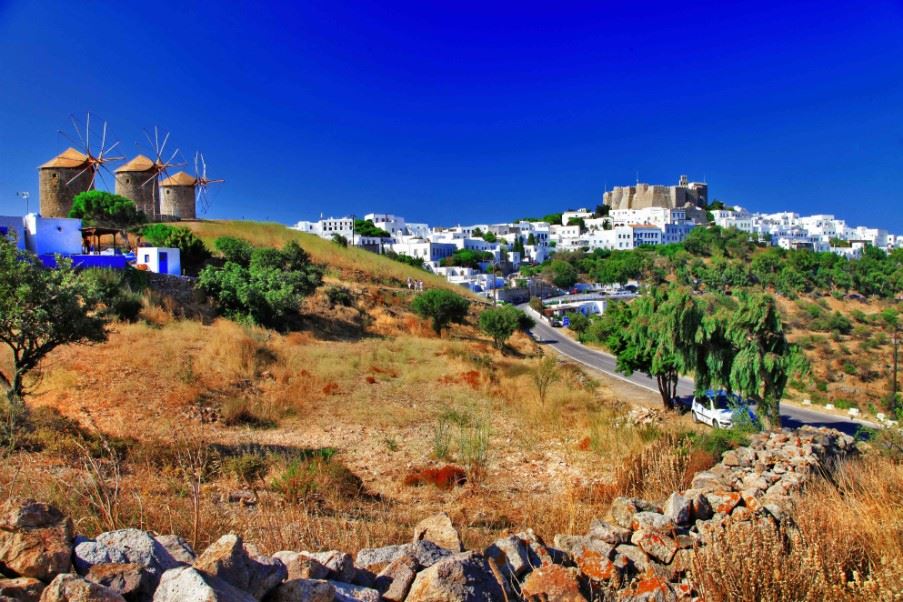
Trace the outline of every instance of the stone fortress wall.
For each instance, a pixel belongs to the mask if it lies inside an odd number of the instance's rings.
[[[673,186],[638,183],[632,186],[621,186],[615,187],[610,191],[604,193],[603,202],[612,209],[640,209],[652,207],[671,208],[683,207],[688,204],[704,209],[708,202],[708,184],[697,182],[689,182],[687,176],[681,176],[678,184]]]

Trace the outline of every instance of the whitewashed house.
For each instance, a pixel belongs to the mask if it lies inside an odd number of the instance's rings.
[[[136,253],[136,264],[147,266],[147,271],[161,274],[174,275],[181,275],[180,252],[178,248],[151,247],[139,247]]]

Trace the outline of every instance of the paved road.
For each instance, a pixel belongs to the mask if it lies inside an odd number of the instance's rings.
[[[541,344],[546,345],[573,360],[588,367],[658,394],[656,380],[642,373],[634,373],[630,377],[616,372],[616,360],[612,355],[586,347],[570,338],[538,317],[538,314],[526,305],[519,306],[533,317],[537,323],[531,331],[535,339]],[[795,428],[805,424],[831,427],[852,435],[862,426],[876,427],[868,421],[856,420],[793,405],[781,404],[782,426]],[[693,394],[693,380],[681,376],[678,385],[678,395],[684,396]]]

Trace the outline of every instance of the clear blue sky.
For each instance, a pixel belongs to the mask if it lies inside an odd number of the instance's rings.
[[[897,0],[819,2],[569,2],[565,3],[415,2],[192,3],[0,2],[0,215],[22,212],[14,192],[28,189],[37,202],[37,166],[69,145],[56,131],[71,128],[67,116],[90,111],[107,121],[122,150],[134,155],[144,127],[164,126],[188,157],[204,150],[212,175],[228,180],[215,193],[210,216],[293,221],[331,214],[394,212],[411,220],[445,224],[500,220],[598,203],[604,187],[634,182],[673,183],[681,173],[710,182],[711,196],[761,211],[832,212],[854,224],[880,225],[903,234],[903,3]]]

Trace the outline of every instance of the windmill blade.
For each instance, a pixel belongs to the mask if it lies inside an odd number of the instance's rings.
[[[153,175],[140,185],[143,187],[145,186],[153,180],[157,178],[160,173],[160,171],[154,170],[154,171]]]
[[[93,168],[89,165],[86,167],[74,176],[68,181],[66,183],[67,187],[69,185],[87,171]]]
[[[88,112],[86,116],[85,142],[86,151],[89,156],[91,156],[90,147],[90,112]]]
[[[66,132],[63,130],[58,130],[58,134],[59,134],[67,138],[67,140],[75,146],[79,147],[83,147],[83,141],[77,141]]]
[[[95,177],[99,175],[101,182],[102,182],[105,189],[109,190],[109,186],[104,177],[102,172],[99,170],[95,170]]]
[[[200,155],[203,173],[203,177],[206,181],[207,168],[205,159],[202,153]]]
[[[170,132],[167,132],[165,136],[162,144],[157,152],[158,158],[162,157],[165,150],[166,145],[170,136]]]
[[[199,166],[199,152],[196,151],[195,157],[194,160],[194,165],[195,169],[194,170],[196,180],[200,176],[199,169],[198,164]]]
[[[86,146],[85,141],[78,126],[77,122],[74,115],[70,115],[70,119],[77,134],[80,141],[80,146],[84,148]]]
[[[100,152],[99,156],[102,156],[104,152],[106,136],[107,132],[107,123],[105,120],[103,124]]]

